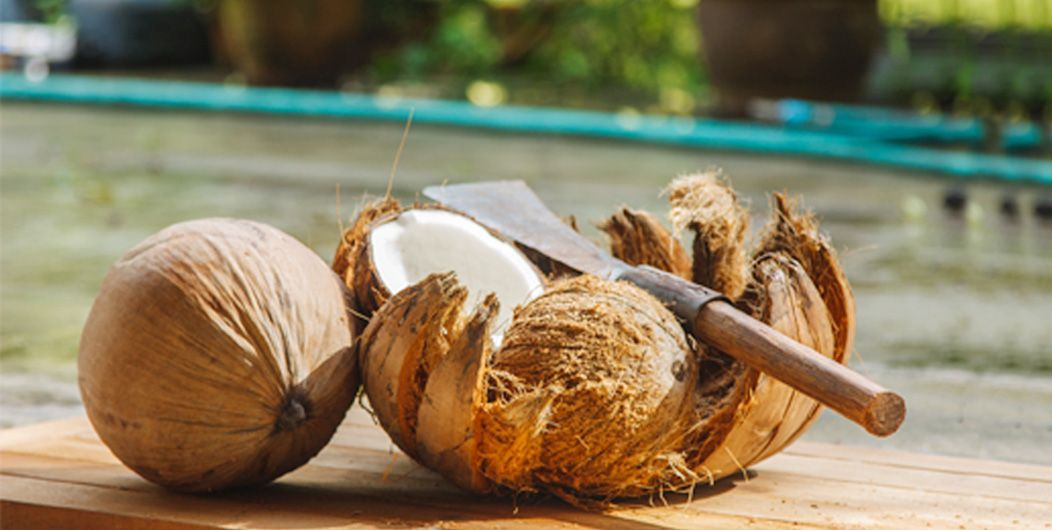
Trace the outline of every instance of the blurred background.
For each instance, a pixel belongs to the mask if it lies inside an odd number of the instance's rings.
[[[382,194],[409,108],[418,113],[394,183],[397,196],[412,200],[424,185],[483,179],[525,178],[558,213],[577,215],[586,234],[601,242],[593,224],[625,204],[663,214],[662,189],[674,175],[715,166],[723,169],[754,213],[753,232],[764,224],[769,192],[783,190],[804,196],[839,250],[858,299],[859,333],[853,367],[905,395],[911,411],[900,434],[878,441],[830,412],[805,436],[810,440],[1052,464],[1052,69],[1052,0],[296,0],[0,0],[0,287],[0,428],[81,413],[75,362],[80,329],[108,266],[135,243],[170,223],[197,217],[246,217],[273,224],[306,242],[327,260],[364,194]]]

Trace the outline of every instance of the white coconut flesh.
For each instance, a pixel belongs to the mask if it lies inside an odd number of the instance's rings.
[[[543,292],[543,280],[527,258],[513,245],[499,239],[476,222],[462,215],[442,210],[415,209],[406,211],[372,229],[369,236],[371,258],[379,280],[392,295],[434,273],[452,271],[457,275],[458,281],[468,289],[469,297],[463,309],[467,314],[489,293],[495,293],[500,304],[492,336],[494,344],[500,345],[505,329],[510,323],[514,308],[531,300]]]

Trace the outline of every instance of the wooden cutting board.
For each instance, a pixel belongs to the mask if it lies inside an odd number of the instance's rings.
[[[799,443],[751,470],[748,477],[740,476],[697,489],[692,499],[682,494],[626,503],[607,513],[584,512],[552,499],[476,498],[463,493],[395,450],[386,436],[359,407],[354,409],[327,448],[307,465],[267,487],[219,495],[201,496],[170,493],[145,481],[121,465],[101,443],[84,417],[0,431],[0,528],[13,530],[43,528],[66,529],[327,528],[503,528],[512,529],[567,528],[657,529],[678,528],[1003,528],[1052,529],[1052,467],[954,458],[812,443]]]

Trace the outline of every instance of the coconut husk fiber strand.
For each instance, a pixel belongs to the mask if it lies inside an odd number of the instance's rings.
[[[693,278],[691,259],[679,241],[652,215],[644,211],[623,207],[612,216],[597,225],[608,237],[612,254],[631,265],[648,265],[674,274],[688,280]]]
[[[723,293],[733,300],[740,296],[747,281],[748,260],[745,244],[749,220],[747,211],[740,203],[736,194],[718,171],[708,171],[675,178],[665,190],[670,206],[668,216],[677,234],[688,229],[694,233],[692,279],[697,284],[707,286]]]

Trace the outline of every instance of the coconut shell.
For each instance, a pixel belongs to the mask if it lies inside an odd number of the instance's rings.
[[[452,273],[434,274],[396,294],[376,312],[362,335],[359,347],[359,354],[365,391],[377,419],[399,448],[412,457],[418,459],[416,440],[417,411],[420,405],[430,373],[439,360],[448,353],[462,326],[460,313],[468,292],[458,285]]]
[[[376,281],[375,271],[368,267],[363,266],[363,257],[367,255],[368,235],[374,224],[383,218],[387,218],[404,210],[398,201],[388,196],[366,203],[359,212],[352,226],[344,231],[332,261],[332,268],[354,295],[354,303],[356,331],[362,332],[373,312],[391,295]]]
[[[707,286],[723,293],[733,300],[741,295],[748,280],[748,260],[744,242],[748,229],[748,213],[738,200],[736,194],[718,172],[710,171],[676,178],[666,190],[670,205],[669,217],[676,232],[688,229],[694,232],[692,280],[697,284]]]
[[[476,418],[485,398],[485,375],[492,349],[491,330],[499,305],[495,296],[491,293],[483,301],[462,330],[447,354],[438,361],[428,376],[423,398],[417,412],[418,418],[416,438],[420,461],[430,468],[442,473],[447,479],[468,491],[488,492],[492,484],[480,473],[476,443]]]
[[[210,491],[265,483],[305,463],[327,443],[357,393],[358,377],[346,288],[317,255],[289,236],[265,224],[229,219],[209,219],[174,225],[140,243],[111,267],[82,332],[78,364],[80,389],[89,419],[102,440],[124,464],[152,482],[181,491]]]
[[[841,363],[847,363],[854,334],[854,300],[844,274],[826,238],[817,233],[817,225],[810,213],[796,214],[792,202],[779,193],[774,195],[771,219],[755,251],[752,279],[738,303],[756,317],[788,336]],[[739,412],[738,423],[728,436],[722,447],[711,455],[703,465],[717,478],[735,473],[776,453],[797,439],[818,417],[822,405],[767,375],[757,374],[757,381],[750,398]]]
[[[781,252],[793,258],[801,264],[815,284],[826,306],[830,312],[834,327],[837,359],[846,363],[850,354],[853,350],[856,325],[855,302],[847,277],[828,238],[818,231],[818,223],[811,212],[797,212],[796,202],[779,193],[774,193],[772,201],[772,216],[753,255],[759,256],[764,254]]]
[[[599,224],[598,228],[609,236],[611,254],[631,265],[648,265],[676,275],[688,280],[693,279],[691,259],[677,238],[672,235],[654,216],[644,211],[623,207],[615,214]]]

